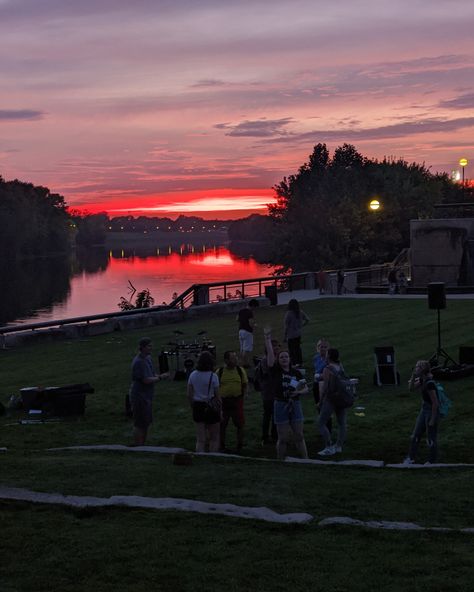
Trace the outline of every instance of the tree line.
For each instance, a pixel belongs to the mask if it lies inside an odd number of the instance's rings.
[[[473,189],[453,182],[447,174],[434,174],[423,164],[409,163],[401,159],[369,159],[358,152],[354,146],[345,144],[337,148],[331,158],[326,144],[318,143],[307,161],[297,171],[274,186],[276,203],[269,206],[268,219],[265,223],[250,218],[238,225],[239,237],[261,237],[270,248],[273,263],[287,270],[299,271],[323,268],[355,267],[392,261],[410,242],[410,220],[419,218],[472,216],[472,210],[461,213],[448,208],[450,203],[473,201]],[[368,204],[374,198],[380,202],[379,210],[371,211]],[[435,211],[434,204],[447,204],[445,209]]]

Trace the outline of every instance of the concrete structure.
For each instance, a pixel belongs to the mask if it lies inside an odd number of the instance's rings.
[[[410,220],[410,227],[411,284],[416,287],[424,287],[431,282],[445,282],[447,287],[474,285],[474,218],[461,218],[457,219],[440,219]]]

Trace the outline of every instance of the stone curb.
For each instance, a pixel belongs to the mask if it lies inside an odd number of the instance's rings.
[[[50,452],[74,450],[82,451],[93,450],[105,450],[135,452],[145,452],[165,454],[172,454],[187,453],[196,456],[214,457],[267,462],[282,462],[276,459],[243,456],[235,454],[215,453],[197,453],[181,448],[146,446],[104,445],[86,445],[82,446],[77,446],[54,448],[46,449]],[[464,468],[473,468],[474,464],[462,463],[411,464],[400,463],[396,464],[390,463],[386,465],[384,461],[374,460],[348,460],[334,461],[314,459],[304,459],[293,457],[286,457],[284,462],[289,463],[328,466],[363,466],[375,468],[416,469]]]
[[[114,496],[107,498],[88,496],[67,496],[56,493],[45,493],[35,492],[19,488],[0,487],[0,499],[67,506],[78,508],[103,507],[120,507],[141,508],[159,510],[172,510],[221,515],[231,517],[251,519],[283,524],[302,524],[310,522],[313,518],[310,514],[302,513],[294,513],[280,514],[265,507],[248,507],[225,503],[214,503],[176,498],[154,498],[138,496]]]
[[[280,514],[265,507],[253,507],[239,506],[232,504],[213,503],[177,498],[154,498],[138,496],[112,496],[108,498],[89,496],[66,496],[61,494],[36,492],[24,489],[0,486],[0,499],[6,500],[66,506],[75,508],[122,507],[158,510],[170,510],[219,515],[229,517],[250,519],[282,524],[306,524],[312,521],[314,517],[306,513],[292,513]],[[469,527],[460,529],[441,527],[424,527],[412,522],[386,521],[365,521],[342,516],[324,518],[317,523],[317,527],[344,526],[352,526],[382,530],[401,531],[427,531],[447,533],[459,532],[469,534],[474,534],[474,528]]]

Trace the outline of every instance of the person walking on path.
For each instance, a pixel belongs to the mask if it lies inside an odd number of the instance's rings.
[[[271,329],[265,328],[264,333],[265,345],[267,353],[267,363],[269,368],[275,396],[274,405],[274,421],[276,425],[278,436],[277,447],[276,445],[278,459],[285,460],[287,448],[291,430],[296,448],[302,458],[308,458],[306,445],[303,434],[303,426],[304,418],[301,404],[300,395],[308,394],[308,387],[300,372],[291,367],[289,353],[285,350],[281,350],[276,358],[274,354],[271,337]]]
[[[156,382],[167,377],[167,373],[157,375],[154,369],[151,355],[152,347],[151,339],[147,338],[141,338],[138,345],[139,350],[132,362],[132,380],[129,395],[134,427],[133,431],[134,445],[141,446],[145,444],[149,427],[152,423],[153,419],[153,413],[152,409],[154,393],[154,386]]]
[[[436,383],[433,379],[429,362],[425,360],[418,360],[408,383],[409,390],[419,389],[421,393],[422,403],[411,438],[410,446],[408,455],[404,462],[411,465],[415,462],[421,437],[426,433],[429,452],[428,463],[432,464],[436,462],[438,453],[437,436],[439,420],[439,406]]]
[[[324,369],[322,374],[323,382],[321,389],[321,397],[319,422],[319,429],[325,445],[324,449],[317,453],[321,456],[328,456],[342,452],[343,447],[346,435],[346,422],[347,408],[336,407],[330,399],[330,395],[335,389],[335,376],[345,372],[339,357],[339,351],[334,348],[329,348],[327,352],[327,365]],[[331,442],[331,434],[327,426],[328,421],[334,412],[336,416],[338,425],[338,437],[334,446]]]
[[[288,309],[284,318],[284,341],[286,341],[288,345],[288,350],[290,357],[291,364],[297,366],[301,366],[303,362],[301,345],[302,329],[309,321],[309,319],[302,309],[301,311],[298,301],[295,299],[291,299],[288,304]]]
[[[398,288],[397,269],[393,267],[389,270],[388,277],[388,282],[389,286],[388,293],[391,295],[397,294]]]
[[[220,386],[219,392],[222,400],[222,420],[220,426],[220,448],[222,452],[226,452],[225,440],[227,426],[231,418],[237,432],[237,454],[242,451],[244,435],[244,426],[245,422],[244,413],[244,399],[247,394],[248,388],[248,380],[245,370],[238,365],[238,359],[235,351],[225,351],[224,356],[225,366],[218,369],[217,374]]]
[[[340,268],[337,272],[337,294],[339,295],[343,294],[344,288],[344,283],[345,275],[343,270]]]
[[[195,423],[196,431],[196,452],[206,452],[206,440],[209,444],[209,452],[218,452],[220,445],[220,428],[221,414],[220,410],[209,405],[211,400],[216,399],[220,403],[219,390],[219,382],[217,374],[214,373],[214,358],[209,351],[203,351],[200,355],[197,362],[195,370],[190,374],[187,389],[187,396],[192,409],[193,419]]]
[[[239,338],[241,362],[242,366],[247,369],[251,366],[254,341],[254,335],[253,335],[255,324],[254,309],[258,307],[258,301],[255,299],[251,299],[247,304],[247,306],[238,312],[237,318],[239,329]]]

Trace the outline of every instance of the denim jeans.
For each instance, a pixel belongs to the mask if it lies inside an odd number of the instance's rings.
[[[328,428],[328,421],[335,412],[338,425],[338,436],[336,444],[342,448],[344,444],[346,436],[346,424],[347,408],[337,408],[325,397],[320,408],[319,422],[319,429],[325,443],[325,447],[331,445],[331,434]]]
[[[425,432],[427,436],[427,442],[429,450],[429,462],[434,463],[437,461],[438,446],[437,443],[437,434],[438,430],[439,416],[437,416],[433,426],[429,425],[432,413],[432,404],[424,401],[416,421],[414,429],[411,437],[411,441],[409,453],[409,458],[415,461],[420,441]]]

